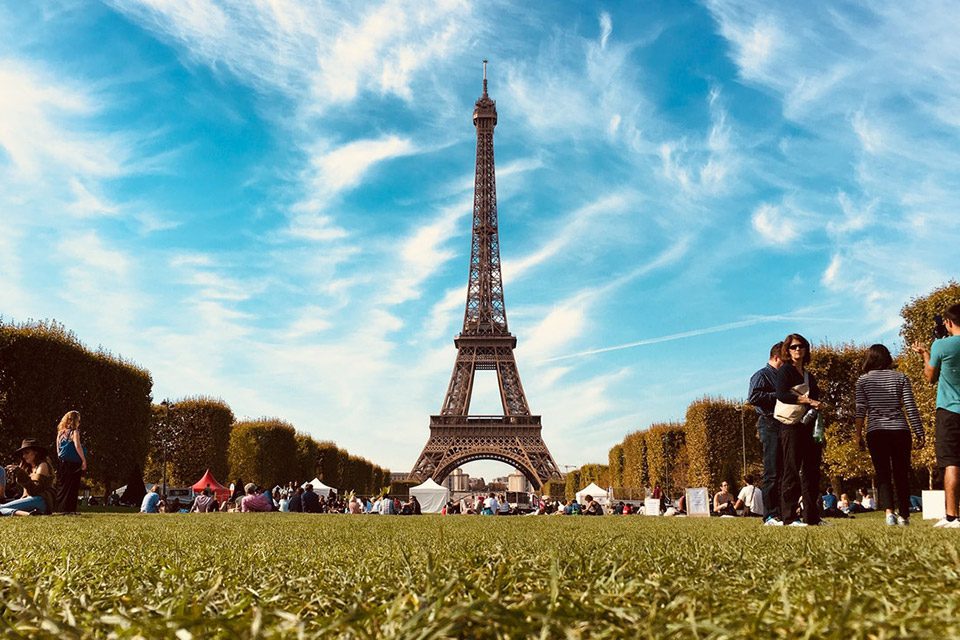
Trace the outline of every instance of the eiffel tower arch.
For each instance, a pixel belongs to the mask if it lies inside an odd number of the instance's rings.
[[[523,389],[514,354],[517,340],[508,329],[501,272],[493,140],[494,128],[497,122],[496,104],[487,93],[486,61],[484,61],[483,93],[476,103],[473,115],[477,136],[476,165],[470,266],[463,329],[455,340],[457,356],[440,414],[431,416],[429,438],[410,474],[411,479],[420,481],[430,478],[439,483],[457,467],[476,460],[496,460],[516,467],[538,490],[546,481],[561,478],[558,468],[541,436],[541,416],[531,414]],[[503,412],[499,415],[470,415],[469,410],[477,370],[496,370]]]

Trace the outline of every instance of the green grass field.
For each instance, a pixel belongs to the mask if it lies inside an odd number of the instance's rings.
[[[809,529],[762,528],[757,520],[622,517],[538,518],[314,516],[305,514],[126,515],[91,514],[69,517],[0,519],[0,627],[5,635],[31,637],[277,637],[443,638],[450,637],[693,637],[960,638],[960,532],[936,530],[918,519],[910,529],[887,529],[877,514]]]

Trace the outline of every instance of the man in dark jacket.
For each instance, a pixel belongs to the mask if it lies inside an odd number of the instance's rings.
[[[302,497],[304,492],[302,488],[298,487],[292,494],[288,504],[289,512],[303,512]]]
[[[312,513],[320,513],[320,502],[319,497],[313,490],[312,484],[307,484],[301,497],[302,507],[303,512]]]
[[[776,403],[776,391],[777,371],[782,364],[781,355],[782,341],[771,347],[768,363],[751,377],[748,397],[748,401],[754,408],[758,416],[758,437],[762,444],[763,460],[762,498],[766,509],[765,523],[780,523],[780,483],[782,468],[782,455],[780,445],[780,424],[773,416]]]

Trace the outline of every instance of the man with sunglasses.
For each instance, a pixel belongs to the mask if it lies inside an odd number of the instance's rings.
[[[782,342],[778,342],[771,347],[767,364],[751,376],[747,401],[753,406],[758,416],[757,429],[762,448],[764,470],[761,484],[762,502],[766,509],[764,525],[780,525],[780,486],[782,459],[780,443],[780,424],[773,417],[776,400],[777,371],[782,364],[781,356]]]
[[[960,303],[948,308],[943,315],[943,323],[949,335],[934,341],[931,348],[917,342],[912,348],[924,358],[924,378],[931,383],[937,383],[935,437],[935,450],[938,467],[944,469],[945,509],[946,517],[936,523],[934,527],[960,528],[958,517],[958,502],[960,498]]]

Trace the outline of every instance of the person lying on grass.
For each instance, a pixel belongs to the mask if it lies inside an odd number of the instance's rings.
[[[15,452],[20,458],[20,464],[6,467],[6,474],[10,480],[24,488],[21,498],[5,503],[0,508],[0,516],[15,515],[21,516],[50,514],[54,505],[54,470],[46,449],[35,439],[25,439],[19,449]]]

